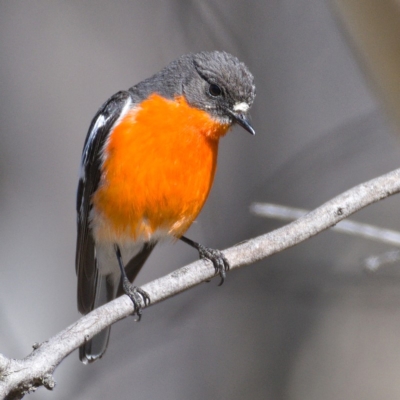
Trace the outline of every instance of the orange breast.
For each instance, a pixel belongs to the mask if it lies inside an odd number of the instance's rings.
[[[114,237],[137,239],[142,237],[149,240],[156,231],[179,237],[184,233],[199,213],[205,202],[210,191],[215,173],[219,138],[227,132],[229,125],[219,123],[210,117],[206,112],[190,107],[182,96],[174,100],[168,100],[158,95],[153,95],[141,103],[140,108],[130,110],[114,129],[105,147],[100,186],[93,196],[93,203],[95,212],[103,222],[93,229],[97,240],[107,240],[111,230]]]

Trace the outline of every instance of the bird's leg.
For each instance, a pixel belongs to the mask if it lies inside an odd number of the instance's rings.
[[[184,236],[181,236],[180,239],[185,243],[198,250],[200,259],[208,260],[212,262],[215,270],[215,273],[220,275],[221,280],[219,286],[223,285],[226,275],[226,273],[230,268],[228,260],[226,258],[220,250],[209,248],[202,245]]]
[[[114,247],[120,269],[121,274],[122,286],[124,291],[128,296],[131,300],[134,308],[133,315],[137,314],[137,321],[140,321],[142,313],[141,311],[142,307],[142,301],[146,307],[150,304],[150,298],[147,292],[146,292],[140,288],[133,285],[131,283],[127,277],[125,269],[123,263],[121,253],[119,246],[115,243]]]

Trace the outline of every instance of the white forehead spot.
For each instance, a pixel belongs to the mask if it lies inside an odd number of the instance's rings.
[[[236,103],[233,108],[234,111],[238,111],[245,112],[249,109],[249,105],[247,103],[243,102],[239,103]]]

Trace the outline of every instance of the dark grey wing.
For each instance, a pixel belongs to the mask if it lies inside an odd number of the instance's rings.
[[[120,91],[110,98],[99,110],[92,121],[86,138],[82,156],[80,178],[77,193],[77,235],[76,258],[76,271],[78,279],[78,308],[81,313],[86,314],[93,309],[96,292],[98,273],[96,265],[94,240],[92,236],[89,224],[89,220],[91,207],[91,197],[98,187],[101,176],[101,153],[107,138],[114,125],[125,108],[132,104],[132,96],[126,91]]]

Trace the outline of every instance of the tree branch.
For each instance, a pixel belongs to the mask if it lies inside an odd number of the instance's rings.
[[[359,185],[349,190],[329,201],[295,221],[274,231],[244,242],[224,251],[232,270],[253,263],[297,244],[336,224],[343,219],[365,207],[400,191],[400,168],[387,174]],[[18,399],[42,385],[51,390],[54,386],[52,374],[61,361],[73,351],[96,334],[106,327],[130,315],[133,311],[132,302],[125,295],[93,311],[44,343],[34,346],[33,353],[21,360],[8,359],[0,354],[0,398]],[[214,269],[211,264],[201,261],[197,261],[143,286],[142,289],[149,293],[153,305],[167,298],[184,291],[209,279],[214,276]]]
[[[331,229],[335,231],[369,239],[397,246],[400,246],[400,232],[368,224],[362,223],[347,219],[338,223],[337,225],[331,227]],[[279,205],[270,203],[253,203],[250,208],[250,210],[253,214],[261,217],[272,218],[283,220],[294,220],[306,215],[309,211],[307,210]]]

